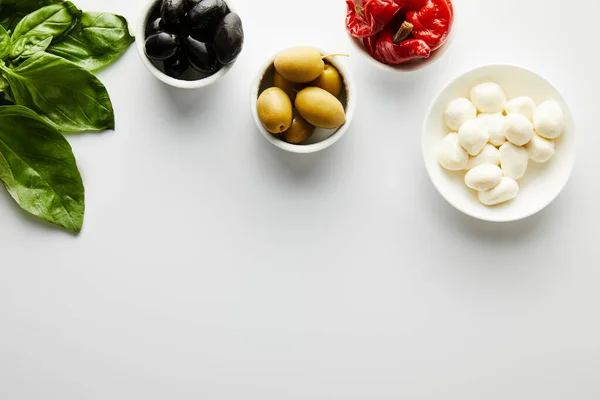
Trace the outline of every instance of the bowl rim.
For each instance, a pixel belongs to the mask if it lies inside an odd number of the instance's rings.
[[[136,39],[136,47],[138,54],[146,68],[160,81],[170,86],[182,89],[196,89],[208,86],[216,82],[226,75],[236,62],[236,60],[229,64],[225,65],[213,75],[198,80],[190,81],[173,78],[160,71],[149,59],[146,55],[144,50],[146,24],[153,8],[160,0],[147,0],[145,5],[142,9],[138,16],[135,33]],[[231,12],[236,12],[232,8],[230,4],[232,0],[225,0],[228,7]]]
[[[345,82],[347,100],[345,109],[346,117],[346,122],[327,138],[319,142],[305,145],[288,143],[276,137],[265,129],[258,116],[256,108],[261,83],[267,71],[273,64],[275,59],[280,52],[297,46],[291,46],[282,49],[276,52],[262,65],[252,83],[250,93],[250,105],[253,118],[256,125],[265,139],[275,146],[283,150],[294,153],[303,154],[314,153],[325,149],[331,146],[343,137],[348,129],[353,118],[356,105],[356,89],[354,86],[351,74],[346,65],[338,60],[334,60],[330,62],[337,68]],[[310,46],[317,50],[322,54],[329,54],[322,49],[315,46]]]
[[[528,218],[540,212],[554,202],[562,192],[571,178],[574,169],[576,158],[578,141],[576,124],[570,107],[562,94],[555,85],[543,75],[525,66],[514,63],[489,63],[476,66],[450,79],[442,88],[431,102],[428,108],[422,125],[421,142],[421,152],[426,171],[431,182],[442,198],[453,207],[464,214],[476,219],[489,222],[502,223],[514,222]],[[431,164],[428,160],[425,147],[425,139],[427,135],[427,125],[434,108],[438,102],[441,95],[453,84],[466,76],[485,69],[498,67],[503,68],[509,68],[518,69],[536,75],[557,93],[565,107],[564,113],[569,119],[572,130],[572,155],[567,161],[565,165],[567,172],[559,185],[558,190],[545,201],[541,202],[537,206],[517,215],[506,217],[483,216],[477,213],[471,212],[468,207],[464,207],[451,199],[438,185],[432,174],[431,165],[437,165],[437,161]]]

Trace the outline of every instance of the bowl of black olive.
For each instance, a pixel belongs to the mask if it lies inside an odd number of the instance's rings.
[[[142,14],[137,28],[137,48],[142,60],[150,72],[161,81],[172,86],[185,89],[193,89],[205,87],[219,80],[230,70],[243,48],[244,36],[242,21],[239,15],[233,11],[225,0],[153,0]]]

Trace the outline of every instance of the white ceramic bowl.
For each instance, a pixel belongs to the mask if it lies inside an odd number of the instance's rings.
[[[170,86],[183,89],[199,89],[211,85],[219,80],[228,73],[236,61],[222,67],[219,71],[212,75],[201,79],[193,80],[176,79],[169,76],[164,73],[153,64],[148,58],[145,53],[145,32],[147,22],[156,4],[159,0],[151,0],[143,9],[138,19],[135,32],[136,36],[136,47],[139,55],[142,61],[149,71],[160,81]],[[231,1],[227,0],[226,2],[231,12],[234,12],[230,5]]]
[[[359,55],[369,63],[382,70],[389,72],[410,72],[423,69],[431,65],[443,56],[451,45],[456,34],[457,25],[455,17],[452,28],[446,41],[443,46],[431,53],[430,57],[426,59],[421,59],[397,65],[390,65],[379,62],[370,55],[364,46],[362,40],[351,36],[346,30],[349,40]],[[455,2],[453,3],[454,15],[456,15],[457,8]]]
[[[295,153],[312,153],[317,152],[329,147],[338,141],[345,134],[349,127],[353,117],[356,106],[356,91],[351,77],[342,57],[333,57],[327,59],[340,73],[344,81],[344,89],[341,95],[340,100],[344,106],[346,117],[346,123],[337,129],[325,129],[317,128],[312,136],[304,144],[290,144],[280,139],[265,129],[260,120],[257,111],[257,101],[260,94],[266,89],[273,86],[272,82],[273,64],[278,53],[269,59],[259,71],[251,87],[250,100],[251,111],[255,122],[263,137],[272,144],[284,150]],[[317,49],[324,55],[329,54],[321,49]]]
[[[468,215],[485,221],[504,222],[519,220],[530,216],[542,210],[556,198],[568,182],[574,167],[576,131],[571,111],[562,96],[552,84],[534,72],[518,66],[510,65],[489,65],[477,68],[460,76],[448,84],[430,107],[424,122],[422,137],[422,150],[427,171],[434,185],[442,196],[455,208]],[[445,126],[443,114],[448,104],[458,97],[469,97],[469,91],[473,86],[488,81],[496,82],[504,89],[509,99],[518,96],[531,96],[537,105],[546,100],[554,100],[559,103],[565,113],[566,125],[564,133],[556,142],[556,155],[546,164],[538,164],[530,161],[526,175],[519,181],[520,193],[516,199],[494,207],[488,207],[480,203],[475,192],[467,188],[463,181],[465,172],[451,172],[444,169],[436,162],[435,149],[441,139],[451,130]]]

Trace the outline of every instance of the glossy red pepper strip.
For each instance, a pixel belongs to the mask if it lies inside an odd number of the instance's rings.
[[[363,38],[374,35],[382,31],[385,27],[393,18],[400,9],[400,5],[395,2],[397,0],[369,0],[363,1],[362,5],[356,5],[353,0],[346,0],[347,5],[346,26],[347,31],[353,36],[359,38]]]
[[[432,49],[422,40],[416,39],[401,40],[397,44],[395,38],[398,32],[398,30],[395,24],[390,24],[376,37],[369,37],[364,39],[363,43],[370,55],[380,62],[390,65],[395,65],[402,64],[415,59],[429,58]]]
[[[447,39],[453,23],[454,16],[452,4],[450,0],[426,0],[423,6],[419,9],[415,11],[411,11],[406,14],[406,21],[413,25],[412,36],[416,39],[420,39],[429,45],[432,51],[436,50],[442,46]]]
[[[422,8],[425,4],[426,0],[395,0],[396,4],[400,5],[400,9],[399,14],[405,14],[410,11],[414,11]]]

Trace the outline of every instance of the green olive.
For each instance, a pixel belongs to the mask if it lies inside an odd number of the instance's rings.
[[[289,143],[294,144],[298,144],[303,142],[309,139],[315,131],[315,127],[307,122],[298,112],[297,110],[294,110],[293,118],[292,123],[289,129],[285,131],[282,135],[284,140]]]
[[[323,89],[316,87],[307,87],[298,93],[295,102],[295,106],[302,117],[311,124],[317,127],[329,129],[338,128],[346,122],[344,108],[340,101],[330,93]]]
[[[294,103],[297,93],[304,88],[304,84],[293,83],[287,80],[276,70],[274,70],[273,75],[273,82],[274,86],[279,88],[283,90],[290,98],[293,104]]]
[[[341,94],[343,86],[343,80],[339,72],[332,64],[326,63],[323,71],[321,75],[316,80],[311,83],[311,86],[319,87],[327,91],[333,95],[333,96],[337,97]]]
[[[288,81],[296,83],[308,83],[318,78],[324,70],[324,63],[322,54],[316,48],[301,46],[288,49],[278,54],[274,61],[275,69]]]
[[[287,130],[290,126],[292,122],[292,104],[290,99],[284,91],[276,87],[272,87],[262,92],[257,101],[257,113],[264,127],[270,132],[274,134],[278,134]]]

